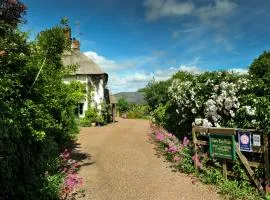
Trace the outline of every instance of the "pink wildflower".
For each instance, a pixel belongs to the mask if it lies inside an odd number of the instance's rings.
[[[75,189],[79,187],[83,184],[82,179],[83,178],[80,178],[76,175],[78,174],[73,173],[75,174],[68,174],[66,178],[64,183],[66,191],[68,192],[72,192]]]
[[[184,137],[183,140],[183,145],[186,146],[188,145],[190,141],[189,141],[187,137]]]
[[[163,141],[165,139],[164,135],[163,135],[160,133],[159,132],[156,136],[156,139],[160,141]]]
[[[63,157],[65,159],[69,159],[71,155],[71,154],[70,150],[66,149],[65,149],[63,153],[62,152],[61,157]]]
[[[196,155],[195,154],[192,158],[192,159],[195,163],[195,164],[198,168],[202,168],[202,164],[198,156]]]
[[[177,147],[174,145],[169,145],[169,151],[172,153],[176,153],[178,151],[178,147]]]
[[[180,161],[182,159],[178,156],[174,156],[173,161],[176,162]]]
[[[73,166],[76,168],[79,168],[79,165],[76,161]]]

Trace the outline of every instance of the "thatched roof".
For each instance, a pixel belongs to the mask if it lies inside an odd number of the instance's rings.
[[[90,74],[106,74],[101,68],[100,66],[95,63],[89,58],[78,50],[70,50],[72,51],[65,52],[62,57],[63,63],[65,65],[74,65],[74,64],[78,65],[78,69],[76,70],[75,74],[81,74],[85,75]]]

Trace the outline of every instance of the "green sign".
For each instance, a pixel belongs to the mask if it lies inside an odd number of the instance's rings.
[[[234,135],[228,135],[214,134],[210,134],[209,137],[210,155],[210,157],[215,158],[222,158],[235,160],[236,158],[235,146],[235,142]]]

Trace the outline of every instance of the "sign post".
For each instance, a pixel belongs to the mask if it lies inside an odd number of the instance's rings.
[[[235,146],[235,142],[234,135],[230,135],[214,134],[210,134],[209,137],[209,141],[210,149],[209,147],[210,153],[210,157],[215,158],[222,158],[235,160],[236,158]]]
[[[253,134],[253,146],[256,147],[260,147],[261,145],[261,138],[259,134]]]
[[[239,147],[241,151],[252,152],[251,137],[251,133],[248,131],[238,131],[238,135]]]

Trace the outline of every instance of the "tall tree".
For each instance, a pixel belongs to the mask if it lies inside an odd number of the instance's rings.
[[[20,23],[24,21],[24,19],[22,18],[26,11],[26,6],[21,1],[17,0],[0,0],[0,23],[2,24],[4,23],[13,27],[15,27]]]

